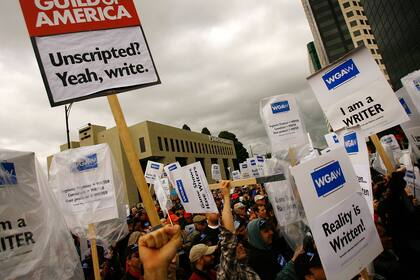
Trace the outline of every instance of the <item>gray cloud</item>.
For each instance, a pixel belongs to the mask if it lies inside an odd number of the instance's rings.
[[[305,77],[309,75],[306,42],[313,40],[300,1],[275,0],[263,1],[240,0],[226,1],[199,1],[195,0],[173,1],[168,0],[154,1],[135,1],[162,83],[157,86],[120,94],[119,98],[129,125],[146,120],[150,120],[180,127],[186,122],[196,132],[207,126],[215,136],[220,130],[228,130],[236,134],[246,147],[252,146],[255,153],[269,152],[268,141],[259,116],[259,100],[265,97],[285,93],[296,94],[303,113],[305,123],[317,146],[323,145],[324,119],[318,104],[308,86]],[[35,151],[44,163],[47,155],[58,152],[58,145],[66,141],[63,107],[50,108],[28,36],[18,1],[5,1],[0,12],[1,36],[2,44],[0,56],[0,147],[14,149]],[[89,122],[109,127],[116,126],[105,97],[74,103],[70,118],[71,136],[75,141],[78,137],[77,130]]]

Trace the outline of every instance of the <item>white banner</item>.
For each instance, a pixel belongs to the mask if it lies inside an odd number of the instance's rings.
[[[326,154],[292,168],[292,172],[302,201],[306,216],[313,233],[314,238],[325,272],[328,279],[350,279],[356,275],[382,252],[382,246],[378,235],[374,226],[373,219],[365,199],[362,198],[360,186],[350,161],[344,148],[337,148]]]
[[[83,273],[78,254],[75,249],[73,240],[65,223],[64,218],[58,206],[43,170],[36,160],[34,153],[13,151],[0,149],[0,280],[25,279],[40,279],[51,280],[55,279],[74,280],[83,279]]]
[[[220,166],[217,164],[212,164],[211,167],[211,171],[212,179],[216,181],[221,181],[222,179],[220,170]]]
[[[217,213],[218,210],[211,192],[208,185],[205,174],[199,161],[194,163],[173,171],[173,174],[175,182],[174,188],[175,188],[185,210],[190,213]]]
[[[65,219],[69,228],[76,228],[80,226],[118,218],[118,210],[116,202],[115,188],[113,174],[113,168],[111,156],[111,151],[107,144],[101,144],[99,145],[82,147],[82,148],[68,150],[54,155],[51,165],[50,172],[50,182],[59,203],[63,211]]]
[[[178,169],[181,169],[181,167],[179,163],[178,162],[174,162],[174,163],[169,164],[165,166],[164,165],[164,170],[167,175],[170,182],[172,186],[175,186],[175,181],[173,177],[173,172]]]
[[[255,157],[251,158],[249,158],[247,159],[247,163],[249,168],[250,174],[251,176],[256,178],[262,176],[260,173],[257,163],[257,161]]]
[[[152,161],[148,161],[147,164],[146,170],[144,175],[147,183],[150,184],[154,184],[156,179],[161,177],[161,176],[163,172],[164,165],[160,163]]]
[[[270,140],[272,153],[282,150],[288,150],[289,147],[306,144],[307,141],[305,128],[300,116],[298,106],[294,96],[290,94],[285,94],[266,98],[260,101],[260,115],[264,124],[265,129]]]
[[[254,158],[256,158],[256,160],[258,171],[260,176],[264,176],[265,175],[264,171],[265,165],[265,156],[260,156],[258,155]]]
[[[369,136],[407,121],[408,117],[395,95],[387,81],[374,60],[369,50],[361,46],[334,64],[316,73],[307,79],[324,112],[334,131],[347,127],[352,127],[356,125],[360,125],[365,136]]]
[[[417,112],[420,112],[420,69],[409,74],[402,78],[401,79],[402,84],[405,89],[408,93],[412,100]]]
[[[324,135],[324,137],[325,139],[329,148],[332,149],[333,149],[340,146],[339,140],[336,133],[334,132]]]
[[[154,183],[154,185],[153,185],[157,200],[162,210],[167,210],[163,213],[168,213],[168,210],[172,208],[173,205],[172,204],[171,200],[169,199],[169,195],[165,192],[164,188],[163,188],[161,179],[157,178]]]
[[[232,173],[232,178],[233,180],[237,180],[241,179],[241,174],[239,170],[234,170]]]

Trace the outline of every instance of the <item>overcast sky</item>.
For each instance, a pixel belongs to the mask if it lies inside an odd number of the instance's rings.
[[[283,93],[296,93],[308,129],[316,145],[324,145],[322,138],[325,131],[324,119],[319,106],[305,79],[309,74],[306,44],[313,39],[300,1],[280,0],[253,1],[247,0],[214,1],[191,0],[160,0],[156,1],[136,0],[136,5],[162,84],[134,91],[123,93],[118,96],[128,124],[132,125],[145,120],[149,120],[179,127],[186,123],[194,131],[200,132],[203,127],[208,127],[212,134],[217,135],[222,129],[235,133],[248,150],[251,145],[255,153],[269,152],[268,140],[259,116],[259,99]],[[0,67],[0,148],[34,151],[43,165],[46,165],[46,156],[59,152],[59,145],[66,142],[64,106],[51,108],[46,93],[30,42],[22,14],[17,0],[2,1],[0,13],[1,38]],[[72,140],[78,140],[78,129],[89,123],[111,127],[115,125],[106,97],[74,103],[69,120]]]

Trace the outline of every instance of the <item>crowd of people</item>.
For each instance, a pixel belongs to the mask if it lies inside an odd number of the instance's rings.
[[[175,279],[204,280],[226,279],[297,280],[317,280],[326,279],[317,250],[309,231],[300,245],[292,249],[279,229],[273,210],[263,185],[248,186],[231,190],[228,181],[221,181],[222,189],[212,192],[220,213],[202,214],[193,214],[185,212],[176,194],[171,196],[173,206],[166,216],[157,202],[155,206],[160,216],[163,228],[151,228],[145,208],[133,206],[127,220],[129,234],[106,251],[100,248],[100,263],[102,279]],[[385,251],[373,261],[372,279],[420,279],[420,274],[416,267],[420,254],[420,229],[419,208],[415,199],[407,190],[404,178],[404,170],[399,170],[388,176],[383,176],[372,169],[375,223]],[[91,261],[88,257],[83,263],[86,279],[94,279]],[[353,279],[360,279],[360,275]]]

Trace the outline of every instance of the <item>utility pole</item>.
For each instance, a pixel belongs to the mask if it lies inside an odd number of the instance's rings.
[[[69,150],[71,148],[70,141],[69,129],[68,120],[71,108],[72,108],[73,103],[69,103],[71,104],[69,106],[65,105],[65,116],[66,128],[67,144]]]

